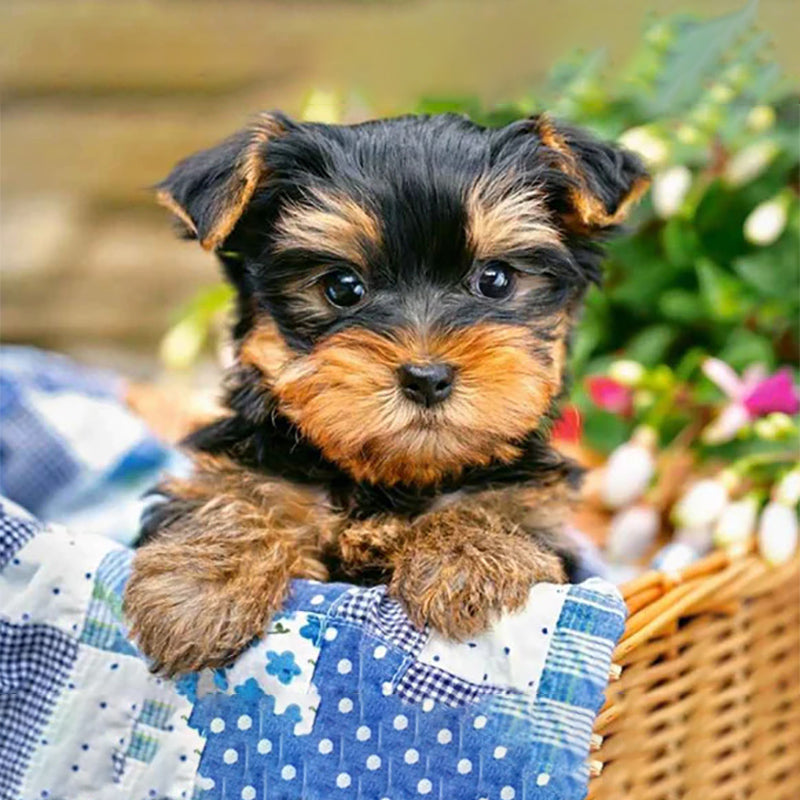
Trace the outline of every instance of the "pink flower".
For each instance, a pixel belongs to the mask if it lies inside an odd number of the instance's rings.
[[[591,376],[586,379],[586,385],[592,401],[601,409],[624,416],[630,416],[633,410],[633,395],[631,390],[626,386],[610,378],[602,376]]]
[[[777,412],[793,415],[800,409],[800,400],[796,388],[792,382],[791,372],[788,368],[784,368],[757,384],[744,399],[744,405],[753,418]]]
[[[762,365],[750,366],[740,378],[729,365],[715,357],[704,360],[702,367],[707,377],[727,395],[729,401],[716,418],[703,432],[702,437],[705,442],[713,444],[729,441],[750,421],[774,412],[794,414],[800,410],[800,396],[792,381],[790,369],[784,368],[768,377]]]

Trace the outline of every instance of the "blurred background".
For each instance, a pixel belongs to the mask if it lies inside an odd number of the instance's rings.
[[[795,798],[798,769],[798,590],[800,570],[800,206],[799,3],[795,0],[288,0],[1,0],[0,5],[0,340],[58,350],[135,380],[121,383],[127,402],[161,437],[172,440],[209,415],[230,350],[224,332],[230,297],[211,255],[177,237],[149,190],[181,158],[230,134],[258,110],[279,108],[299,118],[341,123],[406,112],[456,111],[495,125],[545,110],[621,142],[644,157],[654,178],[622,237],[609,246],[603,289],[592,289],[572,344],[572,387],[554,431],[555,444],[590,467],[575,525],[603,548],[600,570],[622,583],[651,566],[665,574],[644,578],[628,601],[642,646],[632,653],[606,718],[600,764],[608,765],[592,798]],[[19,502],[45,518],[120,536],[138,528],[139,497],[172,456],[153,440],[137,415],[120,415],[115,381],[111,400],[77,403],[64,362],[10,349],[0,354],[0,488],[11,496],[14,481],[28,493]],[[63,461],[55,461],[39,438],[50,429]]]
[[[683,7],[706,19],[742,9],[742,0],[708,0],[698,3],[570,0],[554,3],[525,0],[346,0],[274,2],[268,0],[99,2],[82,0],[7,0],[0,5],[0,80],[3,86],[0,131],[0,201],[1,334],[3,341],[32,343],[75,354],[93,363],[111,364],[141,378],[159,372],[158,346],[166,330],[187,311],[200,288],[213,285],[218,275],[212,256],[173,238],[165,212],[155,207],[147,187],[163,176],[177,159],[230,133],[257,109],[281,108],[293,115],[346,120],[439,107],[465,110],[475,115],[528,113],[543,104],[616,135],[644,121],[642,110],[612,116],[613,100],[631,100],[629,87],[603,99],[609,74],[617,86],[636,59],[652,59],[666,48],[673,33],[655,28],[649,50],[642,51],[646,29]],[[763,0],[727,38],[719,54],[734,61],[743,36],[775,80],[747,96],[748,107],[779,96],[787,81],[800,73],[800,53],[796,46],[800,7],[790,0]],[[725,66],[712,56],[703,73],[691,70],[681,78],[696,94],[666,100],[649,115],[654,120],[688,112]],[[708,56],[706,43],[699,41],[697,56]],[[686,305],[687,298],[678,294],[672,304]],[[655,65],[639,63],[643,75]]]

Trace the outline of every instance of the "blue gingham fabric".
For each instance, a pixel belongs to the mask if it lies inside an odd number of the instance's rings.
[[[121,602],[133,554],[118,541],[78,527],[41,522],[5,499],[0,502],[0,799],[5,800],[146,800],[165,798],[169,800],[408,800],[428,797],[446,800],[579,800],[586,792],[590,736],[595,716],[602,703],[612,652],[624,626],[625,608],[617,589],[597,577],[574,586],[536,585],[524,610],[501,617],[492,630],[468,642],[452,643],[431,630],[417,631],[384,587],[366,588],[295,580],[290,599],[262,636],[228,668],[195,673],[170,682],[153,675],[127,633]]]
[[[57,698],[65,683],[75,656],[77,644],[65,634],[46,625],[13,624],[0,619],[0,675],[2,679],[2,735],[0,741],[0,791],[3,797],[15,797],[14,790],[24,777],[28,754],[36,747],[38,735],[45,726]]]
[[[128,544],[135,538],[145,501],[141,498],[163,472],[185,473],[188,469],[185,459],[154,437],[142,421],[120,403],[124,382],[112,373],[78,366],[67,357],[26,347],[0,346],[0,493],[43,520],[72,524],[83,531],[96,532]]]

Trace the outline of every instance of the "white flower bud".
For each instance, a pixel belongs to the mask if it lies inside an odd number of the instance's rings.
[[[654,557],[651,563],[652,568],[665,573],[675,573],[681,571],[699,559],[700,555],[688,544],[679,542],[671,542],[663,547]]]
[[[743,185],[753,180],[765,170],[773,160],[779,151],[778,146],[772,141],[761,141],[752,144],[736,153],[727,163],[724,174],[725,180],[734,187]]]
[[[754,208],[747,217],[743,227],[745,239],[752,244],[763,246],[771,244],[777,240],[783,232],[786,226],[788,218],[787,204],[782,197],[777,197],[767,201],[763,202]]]
[[[792,508],[800,502],[800,467],[797,467],[785,474],[778,483],[773,492],[773,499],[777,502]]]
[[[781,412],[773,412],[764,417],[757,420],[753,423],[752,427],[757,436],[768,441],[776,441],[796,437],[797,432],[797,428],[792,418],[788,414]]]
[[[767,441],[773,441],[778,439],[779,435],[778,429],[772,420],[768,416],[755,421],[752,426],[754,432],[758,437]]]
[[[778,437],[797,434],[797,427],[794,420],[789,414],[782,412],[771,412],[767,418],[771,422]]]
[[[743,63],[739,62],[730,67],[724,71],[723,76],[731,85],[738,89],[744,88],[753,78],[752,69]]]
[[[759,520],[758,535],[759,550],[764,559],[771,565],[780,565],[791,559],[796,550],[798,542],[798,522],[795,509],[773,500],[766,505]]]
[[[628,359],[621,359],[615,361],[610,365],[607,373],[610,378],[620,384],[625,386],[634,387],[638,385],[644,377],[645,371],[644,367],[638,362]]]
[[[645,32],[644,37],[647,42],[659,48],[666,48],[675,41],[675,27],[667,21],[661,21],[656,23]]]
[[[651,195],[654,208],[659,217],[666,219],[674,216],[681,208],[691,186],[692,174],[688,168],[682,165],[677,165],[655,174],[652,184]]]
[[[690,121],[694,122],[700,129],[707,132],[712,131],[720,126],[723,118],[723,112],[720,106],[713,101],[710,97],[709,99],[696,105],[692,110],[689,116]]]
[[[640,126],[626,130],[619,138],[619,143],[624,147],[640,155],[649,166],[654,167],[662,165],[666,160],[669,154],[669,148],[666,142],[651,129],[646,126]]]
[[[656,401],[656,397],[655,393],[649,390],[642,389],[635,391],[633,398],[634,408],[638,410],[644,410],[652,406]]]
[[[725,548],[741,548],[754,535],[759,507],[758,499],[750,495],[736,501],[732,502],[725,507],[714,528],[714,542],[717,546]]]
[[[692,485],[686,493],[674,506],[672,510],[671,518],[676,528],[701,528],[705,526],[711,526],[718,518],[727,504],[729,497],[728,479],[721,475],[715,479],[703,479]]]
[[[618,447],[610,456],[605,466],[600,492],[601,498],[609,508],[618,508],[628,505],[638,499],[648,487],[655,472],[654,445],[651,436],[653,432],[646,433],[646,429],[640,428],[630,441]]]
[[[610,523],[606,547],[607,556],[613,561],[634,562],[645,556],[654,543],[660,529],[660,516],[657,510],[651,506],[643,505],[636,505],[622,510],[615,514]]]

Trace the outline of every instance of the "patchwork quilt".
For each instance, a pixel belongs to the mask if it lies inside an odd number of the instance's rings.
[[[448,642],[431,630],[416,630],[386,589],[295,581],[290,599],[262,637],[226,669],[200,671],[171,682],[154,675],[128,635],[120,604],[133,553],[112,537],[116,516],[109,516],[108,537],[79,526],[80,519],[103,520],[84,505],[68,527],[40,520],[7,499],[0,501],[0,799],[18,800],[212,800],[408,800],[427,797],[449,800],[580,800],[586,791],[590,737],[595,716],[602,703],[612,652],[625,624],[625,606],[615,587],[595,577],[575,586],[535,585],[525,610],[504,616],[491,631],[465,643]],[[28,444],[46,464],[49,451],[36,436]],[[118,469],[103,466],[92,480],[97,487]],[[107,463],[122,464],[118,452]]]

